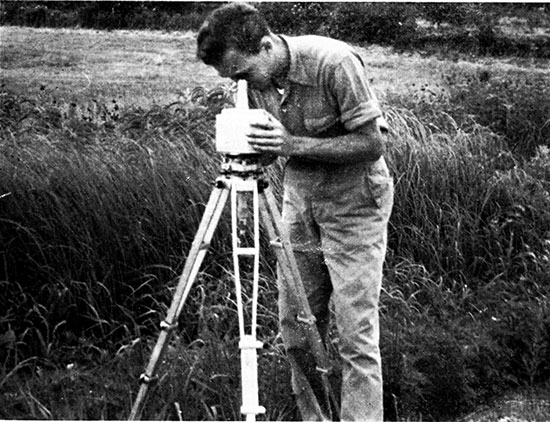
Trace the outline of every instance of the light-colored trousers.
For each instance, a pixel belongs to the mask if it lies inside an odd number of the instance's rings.
[[[387,226],[393,203],[393,182],[383,157],[373,163],[343,166],[296,162],[289,161],[285,170],[283,209],[283,225],[288,231],[310,305],[322,337],[326,336],[329,319],[329,302],[332,297],[339,338],[338,346],[342,361],[341,420],[379,421],[383,420],[383,404],[381,362],[379,346],[379,321],[378,308],[387,239]],[[320,379],[313,357],[309,351],[303,328],[297,320],[297,304],[279,276],[279,310],[282,334],[292,367],[292,381],[298,407],[304,420],[327,420],[326,404],[321,399],[319,408],[314,397],[322,397]]]

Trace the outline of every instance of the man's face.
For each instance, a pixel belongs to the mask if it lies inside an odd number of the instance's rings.
[[[259,54],[252,55],[246,54],[233,49],[227,50],[220,65],[215,67],[221,77],[227,77],[236,81],[240,79],[244,79],[248,82],[248,86],[252,89],[259,90],[265,90],[271,85],[270,60],[269,52],[263,47]]]

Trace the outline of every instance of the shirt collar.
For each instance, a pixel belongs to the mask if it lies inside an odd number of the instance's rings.
[[[316,80],[308,73],[306,64],[307,58],[302,54],[300,54],[299,43],[297,43],[295,37],[285,36],[287,35],[278,35],[286,44],[288,48],[290,61],[288,75],[288,79],[290,82],[304,85],[313,86],[316,84]]]

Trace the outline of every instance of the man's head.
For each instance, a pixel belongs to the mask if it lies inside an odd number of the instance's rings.
[[[260,52],[262,38],[270,33],[267,23],[257,9],[250,5],[243,3],[231,3],[215,10],[206,19],[199,31],[197,39],[197,55],[205,64],[215,66],[219,65],[226,50],[233,49],[245,54],[256,54]]]
[[[231,3],[217,9],[208,16],[199,31],[197,38],[197,57],[206,64],[214,67],[222,77],[228,77],[235,80],[246,79],[250,87],[256,89],[262,89],[270,83],[272,77],[278,66],[278,59],[274,53],[274,38],[263,16],[253,6],[243,3]]]

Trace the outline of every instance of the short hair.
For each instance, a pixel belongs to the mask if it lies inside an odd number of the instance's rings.
[[[197,57],[206,64],[215,66],[220,64],[226,51],[232,49],[248,54],[258,54],[261,49],[261,41],[263,37],[271,32],[265,19],[255,7],[245,3],[232,3],[214,10],[206,19],[201,27],[197,36]]]

